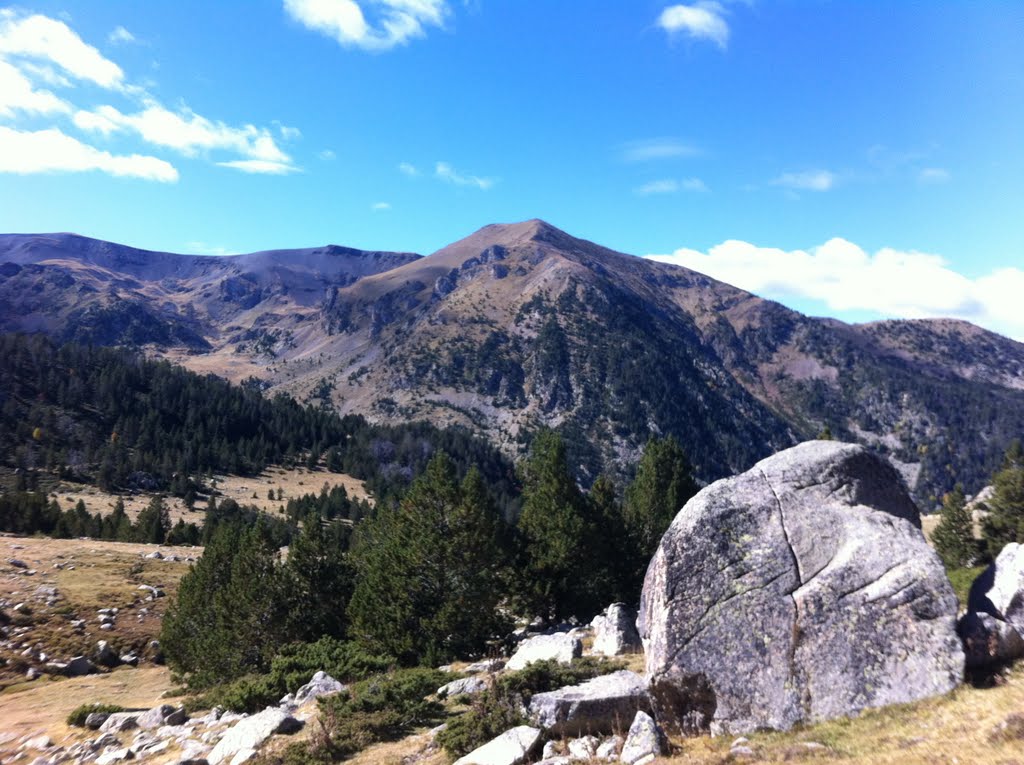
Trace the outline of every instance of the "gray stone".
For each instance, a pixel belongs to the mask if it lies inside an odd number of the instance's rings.
[[[169,726],[179,726],[184,724],[188,719],[187,712],[183,706],[174,710],[164,718],[164,725]]]
[[[319,697],[334,694],[345,690],[346,686],[329,675],[322,671],[317,671],[309,682],[298,689],[294,696],[294,703],[299,706]]]
[[[497,672],[504,668],[507,660],[499,658],[492,659],[487,659],[472,663],[465,668],[464,672],[468,674],[483,673],[492,673]]]
[[[101,726],[100,731],[105,733],[110,732],[110,733],[127,731],[138,727],[138,719],[141,713],[137,712],[112,713]]]
[[[21,745],[20,750],[44,750],[48,749],[54,745],[53,741],[49,736],[43,735],[40,735],[26,739]]]
[[[1010,662],[1024,657],[1024,640],[1012,626],[987,613],[976,613],[970,612],[962,616],[958,624],[958,632],[963,642],[966,658],[966,663],[969,668],[978,668]]]
[[[604,612],[595,617],[591,623],[594,632],[593,653],[608,656],[614,656],[642,651],[642,644],[636,626],[636,611],[621,603],[613,603]]]
[[[489,687],[489,683],[485,677],[474,676],[455,680],[440,687],[437,691],[437,695],[447,697],[453,697],[461,695],[471,695],[482,692]]]
[[[225,760],[229,761],[242,751],[249,749],[255,750],[271,736],[278,733],[292,733],[302,727],[301,723],[285,711],[272,707],[238,722],[224,734],[207,758],[210,765],[218,765]]]
[[[629,765],[633,765],[645,758],[658,756],[667,752],[664,735],[655,722],[646,712],[640,711],[636,715],[631,724],[619,756],[620,761]]]
[[[968,600],[968,611],[989,614],[1013,627],[1019,635],[1024,636],[1024,544],[1010,543],[1004,547],[995,560],[972,584]]]
[[[507,671],[515,671],[525,668],[528,664],[539,661],[552,660],[565,664],[582,655],[582,643],[579,638],[563,632],[538,635],[522,642],[506,665]]]
[[[651,704],[645,680],[634,672],[623,670],[606,675],[597,677],[576,686],[565,687],[551,692],[535,694],[531,699],[528,710],[531,720],[548,733],[558,736],[579,736],[587,734],[608,734],[624,729],[629,720],[633,720],[638,711],[651,711]]]
[[[98,712],[93,712],[88,715],[85,720],[85,727],[91,730],[99,730],[106,721],[110,717],[110,713]]]
[[[595,758],[601,760],[615,760],[619,759],[619,754],[623,747],[624,743],[624,739],[620,736],[616,735],[603,741],[597,748],[595,754]]]
[[[69,677],[83,676],[96,672],[96,668],[90,660],[83,656],[78,656],[71,659],[67,664],[65,672]]]
[[[544,745],[542,751],[542,760],[547,760],[558,756],[559,751],[558,746],[558,742],[554,741],[547,741]]]
[[[703,489],[680,511],[665,534],[648,569],[643,589],[639,624],[658,719],[685,732],[710,729],[714,733],[746,733],[758,728],[787,729],[794,725],[854,714],[862,709],[915,700],[948,692],[961,682],[965,658],[955,628],[957,601],[941,564],[921,535],[919,514],[892,466],[861,446],[815,440],[776,454],[736,477],[719,481]]]
[[[96,760],[96,765],[112,765],[113,763],[135,759],[135,754],[131,749],[125,748],[120,749],[109,749],[101,754]]]
[[[136,720],[138,727],[144,730],[150,730],[158,728],[165,724],[165,719],[175,710],[171,705],[163,704],[140,714]]]
[[[30,667],[26,672],[26,680],[32,681],[40,677],[40,671],[33,667]]]
[[[120,664],[120,658],[116,652],[112,649],[108,641],[104,640],[97,641],[96,660],[100,665],[108,667],[113,667]]]
[[[520,765],[528,760],[529,756],[539,743],[541,738],[541,733],[539,729],[524,725],[513,728],[456,761],[453,765]]]
[[[119,661],[123,664],[131,666],[137,666],[139,663],[139,657],[133,653],[128,653],[120,656]]]
[[[595,736],[584,736],[580,738],[570,740],[568,744],[568,751],[570,758],[581,760],[589,760],[595,757],[599,741]]]

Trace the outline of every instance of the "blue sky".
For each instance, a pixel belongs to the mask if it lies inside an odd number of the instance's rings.
[[[217,253],[332,243],[427,253],[490,222],[541,217],[572,233],[630,253],[657,254],[806,310],[855,320],[885,316],[955,315],[1024,338],[1024,211],[1024,3],[740,2],[500,2],[493,0],[266,0],[247,2],[64,2],[11,5],[0,14],[0,231],[70,231],[153,249]]]

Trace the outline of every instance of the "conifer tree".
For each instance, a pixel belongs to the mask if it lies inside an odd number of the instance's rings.
[[[1019,440],[1015,440],[1006,451],[1001,469],[993,477],[993,495],[985,504],[989,514],[983,525],[983,533],[989,554],[993,557],[997,556],[1004,546],[1012,542],[1024,542],[1024,450]]]
[[[971,513],[967,510],[965,498],[959,483],[953,490],[944,496],[940,522],[932,532],[932,543],[947,569],[963,568],[972,564],[977,552],[977,547],[974,540]]]
[[[289,548],[283,579],[287,598],[289,634],[300,640],[314,641],[324,636],[343,638],[347,625],[346,611],[352,593],[354,573],[346,556],[347,538],[339,533],[343,527],[338,523],[325,528],[318,514],[312,512],[303,520],[302,531],[293,540]]]
[[[162,544],[166,541],[167,535],[171,527],[169,512],[161,496],[157,495],[153,497],[148,505],[140,513],[136,523],[136,533],[137,541],[145,543]]]

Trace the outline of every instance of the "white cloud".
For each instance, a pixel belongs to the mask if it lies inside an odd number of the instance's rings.
[[[379,211],[386,211],[391,210],[391,204],[387,202],[375,202],[371,207],[372,210],[376,212]]]
[[[685,34],[692,38],[710,40],[725,50],[729,36],[729,28],[725,20],[723,7],[718,2],[699,2],[692,5],[679,4],[666,7],[659,16],[657,24],[670,34]]]
[[[327,149],[320,151],[317,155],[319,159],[326,161],[331,161],[336,159],[336,153],[332,150]]]
[[[832,172],[825,170],[813,170],[797,173],[784,173],[772,181],[772,185],[780,186],[793,190],[824,192],[833,188],[837,181],[837,176]]]
[[[790,251],[757,246],[743,241],[729,240],[711,248],[707,253],[683,248],[669,255],[650,255],[651,259],[683,266],[760,295],[779,300],[794,298],[820,301],[834,311],[870,311],[886,317],[912,318],[949,317],[968,320],[1018,339],[1024,339],[1024,314],[1020,310],[1020,297],[1024,292],[1024,270],[1009,267],[977,278],[969,278],[952,269],[940,255],[883,248],[872,255],[845,239],[835,238],[816,248]]]
[[[246,173],[253,174],[285,175],[301,171],[300,168],[294,166],[287,162],[280,162],[268,160],[254,159],[249,160],[240,160],[217,162],[218,166],[236,169]]]
[[[419,175],[419,170],[413,165],[409,163],[405,162],[401,162],[398,166],[399,171],[407,176],[414,177]]]
[[[333,38],[343,46],[375,51],[381,51],[405,44],[411,39],[425,36],[425,27],[442,27],[450,11],[446,0],[373,0],[358,2],[354,0],[284,0],[284,8],[291,17],[308,28]],[[373,21],[368,21],[363,7],[374,10]]]
[[[698,149],[689,144],[674,138],[657,138],[629,142],[622,147],[622,159],[628,162],[641,162],[666,159],[694,157],[700,153]]]
[[[74,116],[74,122],[79,128],[108,135],[115,132],[126,131],[133,132],[149,143],[178,151],[186,156],[193,157],[202,152],[221,150],[234,152],[250,160],[256,160],[284,167],[291,165],[291,159],[276,143],[269,129],[248,125],[233,127],[219,121],[210,120],[185,108],[180,113],[171,111],[153,100],[148,100],[143,111],[133,114],[126,114],[110,105],[101,106],[92,111],[79,111]],[[236,163],[222,162],[224,166],[239,167]]]
[[[680,191],[697,192],[705,192],[710,191],[701,179],[694,177],[681,180],[667,179],[655,180],[642,185],[634,189],[634,193],[641,196],[676,193]]]
[[[123,43],[130,44],[138,42],[137,38],[128,30],[123,26],[118,25],[108,36],[108,41],[112,44],[121,44]]]
[[[0,116],[10,117],[17,111],[28,114],[68,113],[72,110],[69,104],[48,90],[36,90],[30,80],[16,67],[0,58]]]
[[[178,172],[170,163],[152,156],[132,155],[114,155],[83,143],[55,128],[37,131],[20,131],[0,125],[0,172],[22,174],[100,171],[117,177],[131,177],[164,182],[174,182],[178,180]]]
[[[291,141],[298,140],[302,135],[301,131],[297,128],[285,125],[277,121],[274,122],[283,141]]]
[[[108,89],[119,90],[123,88],[124,73],[118,65],[107,59],[95,48],[87,44],[64,23],[41,15],[24,16],[9,9],[0,11],[0,55],[6,58],[17,57],[52,62],[76,79],[91,82]]]
[[[481,190],[487,190],[494,186],[495,180],[491,178],[480,177],[471,175],[464,175],[457,172],[448,162],[437,162],[435,168],[435,175],[440,179],[453,184],[461,186],[469,186],[477,188]]]
[[[950,172],[944,168],[932,167],[928,167],[920,170],[918,174],[918,180],[923,184],[940,184],[948,182],[951,178]]]

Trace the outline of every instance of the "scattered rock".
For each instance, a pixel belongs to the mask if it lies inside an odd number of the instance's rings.
[[[15,568],[22,569],[26,569],[28,568],[27,564],[23,561],[19,559],[8,559],[8,564]]]
[[[32,612],[26,603],[20,602],[13,606],[12,610],[16,613],[21,614],[28,614]]]
[[[649,714],[643,711],[639,711],[634,718],[628,732],[619,757],[620,761],[629,765],[633,765],[648,758],[653,758],[665,753],[666,749],[664,735]]]
[[[329,675],[322,671],[317,671],[309,682],[298,689],[294,696],[294,703],[299,706],[319,697],[337,693],[345,690],[346,686]]]
[[[520,765],[526,761],[541,739],[541,733],[539,729],[528,726],[518,726],[507,731],[479,748],[457,760],[453,765]]]
[[[99,730],[108,719],[110,717],[110,713],[102,712],[93,712],[88,715],[85,720],[85,727],[91,730]]]
[[[174,712],[174,708],[166,704],[162,704],[149,710],[140,714],[136,721],[138,727],[144,730],[152,730],[160,727],[165,724],[165,719]]]
[[[853,714],[863,709],[910,701],[947,692],[961,682],[965,657],[955,631],[956,599],[941,564],[921,534],[919,514],[893,467],[861,446],[815,440],[776,454],[743,474],[708,485],[680,511],[663,538],[645,577],[639,623],[658,719],[685,732],[710,729],[714,733],[745,733],[759,728],[788,729],[794,725]]]
[[[623,728],[626,721],[634,718],[638,711],[651,712],[651,704],[644,679],[632,671],[622,670],[608,675],[597,677],[576,686],[565,687],[551,692],[535,694],[529,704],[529,716],[535,724],[550,734],[576,736],[587,734],[610,733]]]
[[[238,753],[248,749],[255,750],[272,735],[280,733],[286,734],[294,732],[302,727],[301,723],[286,712],[278,708],[271,707],[259,713],[246,718],[236,723],[231,729],[227,731],[207,757],[209,765],[215,765],[235,757]]]
[[[139,663],[139,657],[133,653],[128,653],[122,655],[118,657],[121,664],[132,666],[137,666]]]
[[[247,748],[241,750],[235,754],[231,760],[230,765],[239,765],[253,758],[256,754],[256,749]]]
[[[482,692],[489,687],[489,683],[484,677],[474,676],[452,681],[440,687],[437,691],[438,696],[453,697],[461,695],[470,695]]]
[[[175,709],[168,715],[164,719],[164,725],[169,726],[179,726],[184,724],[188,719],[187,712],[183,706]]]
[[[67,664],[64,673],[71,677],[83,676],[96,672],[96,668],[90,660],[83,656],[78,656],[71,659]]]
[[[623,747],[624,743],[624,739],[620,736],[616,735],[603,741],[596,749],[595,757],[600,760],[615,760],[619,759],[619,754]]]
[[[542,760],[547,760],[558,756],[559,752],[559,747],[558,742],[551,740],[553,741],[548,741],[544,744],[542,752]]]
[[[506,663],[505,659],[497,658],[492,658],[479,661],[468,665],[463,671],[468,674],[487,673],[493,673],[499,671],[505,667]]]
[[[570,740],[568,746],[568,751],[570,758],[581,760],[589,760],[595,757],[597,748],[599,744],[599,739],[594,736],[587,735],[580,738]]]
[[[26,680],[31,681],[37,680],[41,673],[35,667],[30,667],[26,672]]]
[[[96,660],[101,666],[112,667],[117,666],[120,662],[120,658],[116,652],[112,649],[108,641],[104,640],[97,641]]]
[[[127,748],[119,749],[108,749],[95,760],[96,765],[112,765],[113,763],[135,759],[135,754],[131,749]]]
[[[1005,546],[993,562],[973,583],[968,597],[968,611],[987,613],[999,620],[1007,623],[1017,631],[1018,635],[1024,636],[1024,544],[1010,543]]]
[[[566,665],[582,655],[582,643],[579,638],[564,632],[538,635],[522,642],[506,665],[506,670],[513,671],[522,669],[532,662],[547,660],[553,660]]]
[[[121,732],[130,730],[138,727],[138,719],[141,713],[137,712],[121,712],[111,714],[106,721],[101,725],[100,731],[105,733],[110,732]]]
[[[593,653],[608,656],[615,656],[642,651],[642,644],[636,626],[636,611],[621,603],[613,603],[604,612],[595,617],[591,623],[594,632]]]
[[[1012,626],[987,613],[966,613],[958,622],[958,633],[963,642],[967,667],[974,669],[1005,663],[1024,657],[1024,640]]]
[[[154,551],[143,556],[148,559],[152,559],[159,560],[164,558],[163,554],[158,551]]]
[[[49,749],[55,744],[50,737],[45,735],[39,735],[26,739],[19,748],[21,750],[35,750],[39,751]]]

